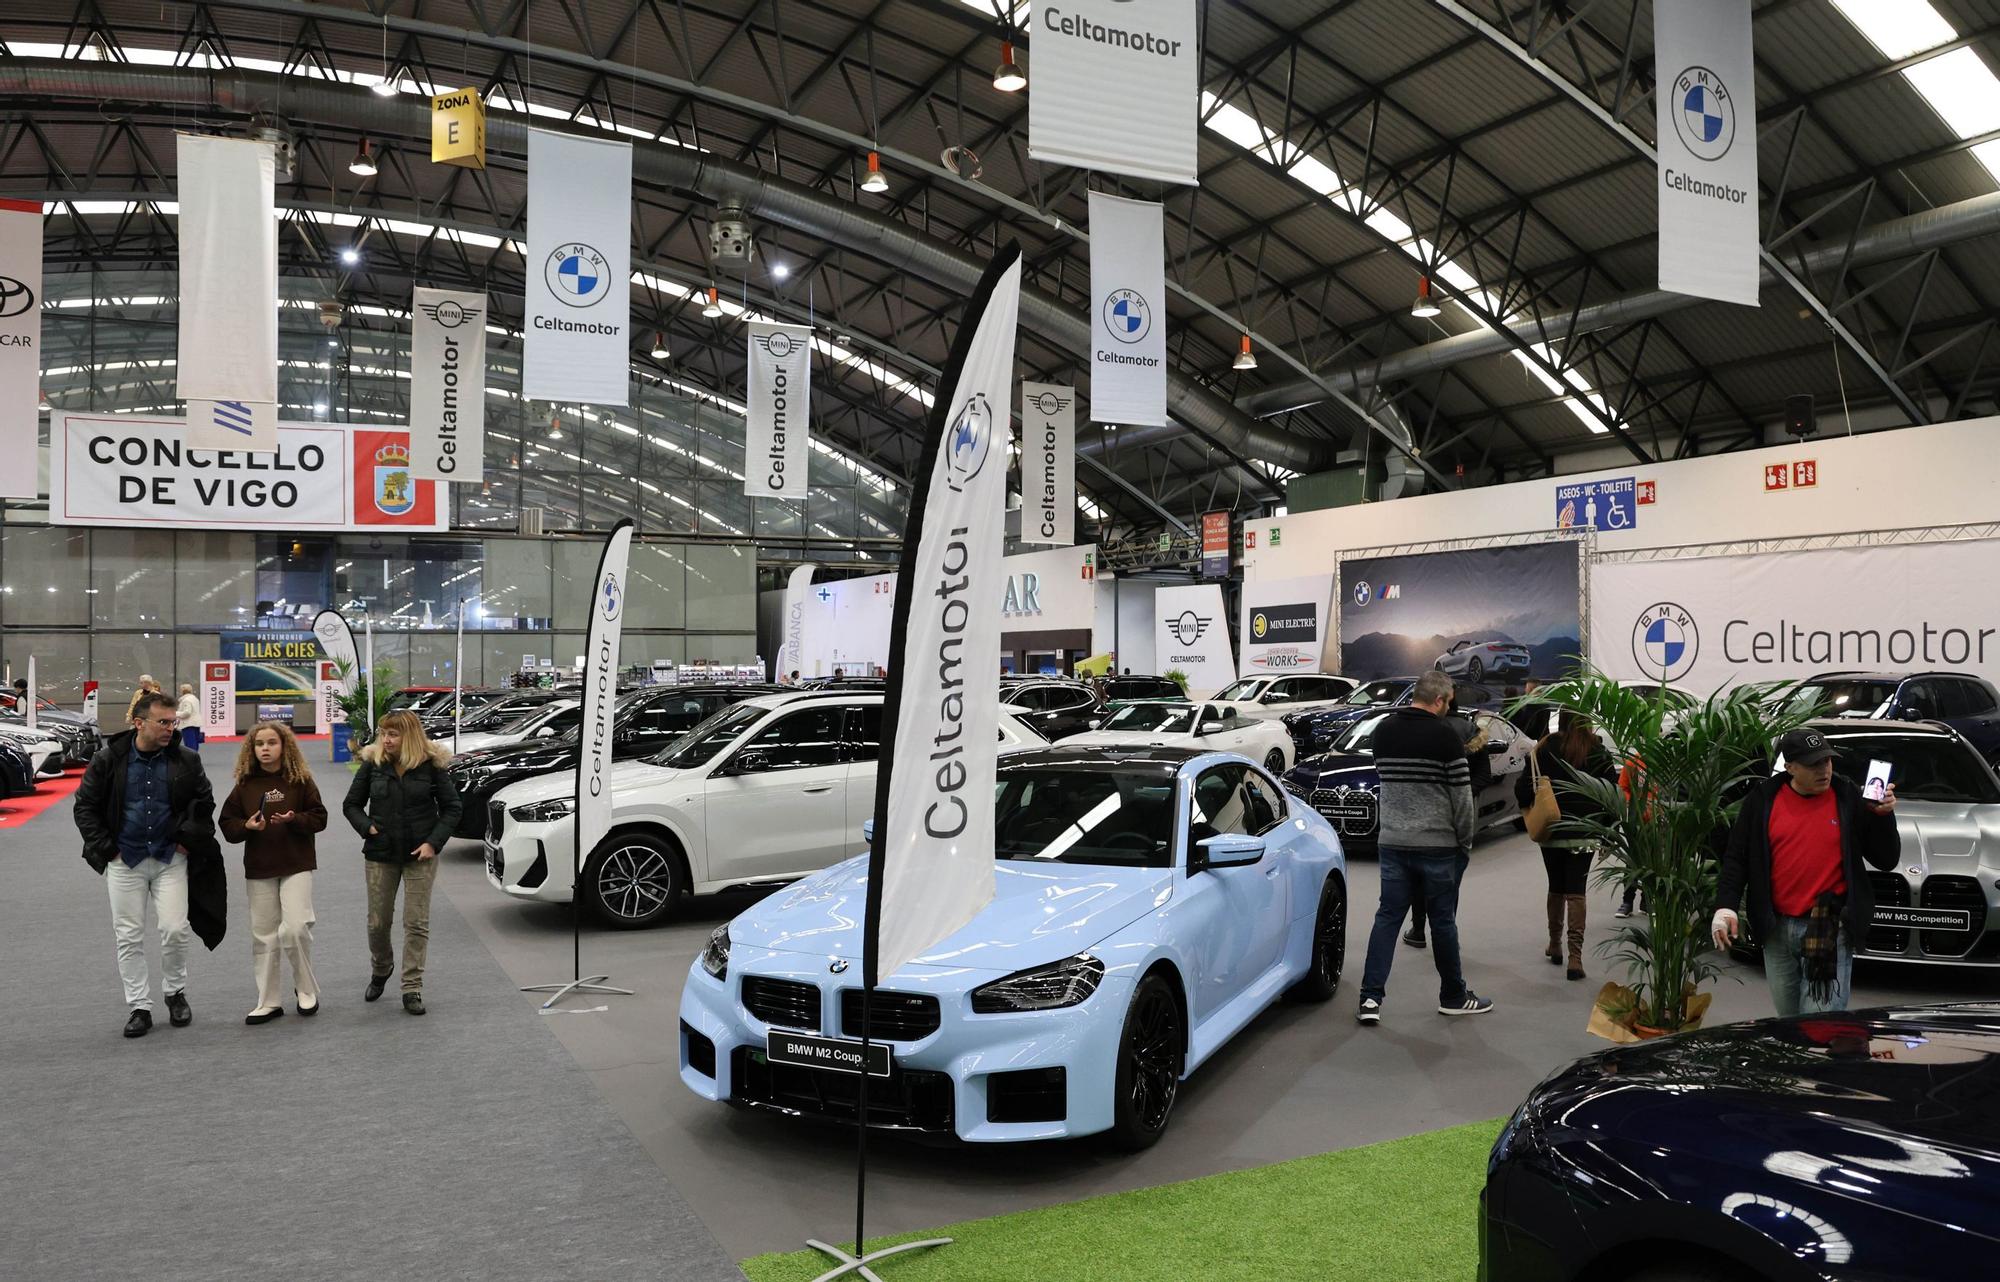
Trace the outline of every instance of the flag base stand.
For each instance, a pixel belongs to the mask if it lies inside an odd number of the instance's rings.
[[[573,992],[581,992],[620,995],[634,995],[632,990],[609,986],[602,982],[608,979],[608,975],[598,975],[561,982],[524,986],[518,991],[527,992],[548,992],[552,994],[541,1006],[541,1010],[548,1011]]]
[[[868,1266],[885,1258],[907,1252],[952,1244],[951,1238],[934,1238],[894,1245],[859,1256],[851,1255],[840,1247],[816,1239],[807,1241],[807,1247],[832,1257],[838,1264],[836,1268],[815,1278],[812,1282],[826,1282],[850,1275],[858,1276],[865,1282],[883,1282]]]

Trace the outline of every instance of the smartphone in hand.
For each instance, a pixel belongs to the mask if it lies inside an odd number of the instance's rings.
[[[1862,791],[1865,799],[1874,803],[1880,803],[1886,799],[1887,789],[1892,771],[1891,763],[1876,759],[1869,762],[1866,778]]]

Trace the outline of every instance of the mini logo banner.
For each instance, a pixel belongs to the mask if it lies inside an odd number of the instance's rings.
[[[43,214],[40,202],[0,199],[0,456],[14,461],[14,465],[0,469],[0,498],[37,498],[39,469],[33,464],[39,449],[39,419]]]
[[[809,327],[747,322],[748,381],[744,484],[746,496],[804,499],[808,490],[809,430],[809,391],[812,331]]]
[[[613,805],[610,776],[613,760],[613,728],[628,565],[633,521],[621,518],[606,540],[592,594],[586,652],[582,675],[584,685],[581,748],[578,763],[574,860],[579,870],[584,851],[593,850],[610,827]]]
[[[529,130],[528,240],[526,249],[523,396],[533,399],[625,406],[629,397],[629,291],[630,287],[631,145],[541,130]]]
[[[410,470],[417,478],[461,482],[483,481],[483,434],[487,297],[483,294],[416,287],[413,296],[411,361]]]
[[[1019,542],[1025,544],[1069,545],[1073,543],[1076,505],[1074,416],[1075,388],[1064,385],[1024,382],[1022,386],[1021,414],[1022,434],[1021,453],[1023,512]]]
[[[1659,282],[1662,289],[1756,307],[1760,282],[1756,113],[1750,0],[1675,0],[1654,5],[1659,193]]]
[[[1180,184],[1197,183],[1199,49],[1195,0],[1070,0],[1034,7],[1031,43],[1033,88],[1029,96],[1030,155],[1038,160]]]
[[[192,399],[187,402],[185,441],[189,449],[250,451],[268,453],[277,450],[278,434],[277,405],[267,402],[216,401]]]
[[[1161,204],[1090,192],[1089,215],[1092,306],[1092,416],[1095,421],[1132,425],[1166,425],[1165,239]]]
[[[277,225],[274,209],[274,151],[267,142],[183,134],[177,138],[177,192],[179,204],[179,342],[176,380],[181,399],[277,404]]]
[[[202,684],[200,694],[202,714],[202,732],[205,737],[234,735],[236,728],[236,695],[235,662],[223,660],[209,660],[202,663]]]
[[[1236,678],[1228,631],[1224,623],[1224,605],[1220,585],[1207,584],[1184,587],[1162,588],[1155,593],[1156,628],[1155,641],[1157,661],[1162,671],[1178,671],[1186,677],[1186,690],[1191,698],[1204,698]]]
[[[1240,591],[1242,608],[1240,676],[1264,675],[1285,671],[1314,671],[1322,669],[1327,629],[1321,621],[1332,617],[1329,608],[1334,579],[1330,573],[1281,579],[1247,580]]]

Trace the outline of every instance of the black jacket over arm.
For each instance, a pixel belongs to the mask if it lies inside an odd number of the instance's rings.
[[[194,931],[212,951],[225,937],[227,912],[226,876],[215,826],[215,803],[211,785],[197,753],[181,746],[177,730],[166,749],[169,768],[169,804],[176,821],[175,842],[187,852],[189,880],[189,920]],[[97,876],[120,857],[116,842],[123,823],[127,767],[136,731],[128,730],[112,736],[89,763],[74,798],[73,815],[82,840],[82,857]]]
[[[1775,911],[1772,904],[1772,860],[1769,836],[1770,812],[1780,789],[1789,786],[1789,776],[1777,775],[1758,786],[1745,800],[1725,845],[1718,883],[1716,907],[1735,911],[1747,895],[1748,912],[1761,940],[1770,940],[1775,934]],[[1867,869],[1894,869],[1900,856],[1900,834],[1894,815],[1878,815],[1861,795],[1858,786],[1836,775],[1833,780],[1846,890],[1843,918],[1852,941],[1859,942],[1869,930],[1875,904]]]

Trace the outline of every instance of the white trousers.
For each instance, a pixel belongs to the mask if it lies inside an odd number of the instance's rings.
[[[151,1010],[144,930],[147,904],[152,905],[160,931],[164,995],[173,995],[186,989],[188,944],[191,933],[188,915],[189,894],[186,855],[177,851],[167,863],[149,857],[134,868],[115,855],[104,871],[111,906],[119,971],[129,1008]]]
[[[290,963],[295,991],[308,1006],[317,1002],[318,990],[310,959],[312,926],[315,920],[311,896],[312,872],[306,871],[275,878],[246,879],[255,976],[260,1010],[283,1005],[280,984],[280,956]]]

